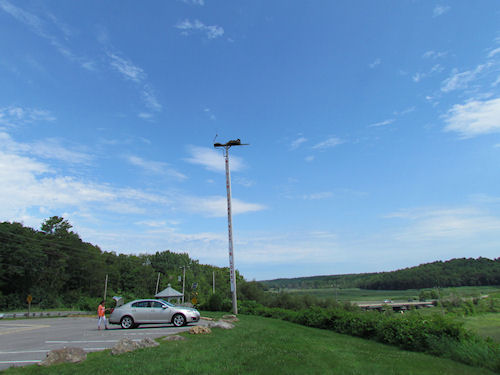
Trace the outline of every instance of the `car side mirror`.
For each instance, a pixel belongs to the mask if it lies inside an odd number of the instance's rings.
[[[169,307],[166,305],[162,305],[162,306],[163,309],[167,309]]]

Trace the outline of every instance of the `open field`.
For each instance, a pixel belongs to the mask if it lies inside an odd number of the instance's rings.
[[[453,374],[459,375],[494,374],[487,370],[471,367],[449,360],[418,353],[409,352],[374,342],[318,329],[309,328],[278,320],[251,316],[240,315],[241,320],[233,330],[214,329],[212,334],[195,336],[186,334],[187,340],[182,342],[162,342],[159,347],[141,350],[118,356],[111,356],[108,351],[89,354],[88,358],[85,362],[75,365],[61,365],[45,368],[34,366],[6,370],[4,374],[69,374],[73,375],[94,373],[105,374],[141,373],[146,374],[261,374],[389,374]]]
[[[464,324],[465,322],[465,327],[475,332],[479,335],[485,338],[489,337],[495,341],[500,343],[500,313],[490,313],[486,314],[482,314],[470,317],[463,318]]]
[[[335,298],[340,301],[381,301],[385,299],[402,300],[407,300],[410,298],[418,299],[419,290],[387,291],[365,290],[357,288],[338,289],[330,288],[326,288],[324,289],[286,289],[285,291],[289,293],[301,295],[311,295],[320,298]]]
[[[382,301],[386,299],[407,301],[412,298],[418,300],[420,290],[416,289],[402,290],[368,290],[356,288],[337,289],[333,288],[324,288],[322,289],[285,289],[284,291],[294,294],[303,295],[311,295],[320,298],[335,298],[340,301],[364,302],[377,301]],[[445,288],[440,289],[441,296],[444,298],[453,294],[459,297],[477,297],[483,295],[500,295],[500,287],[496,286],[482,286],[480,287],[467,287]]]

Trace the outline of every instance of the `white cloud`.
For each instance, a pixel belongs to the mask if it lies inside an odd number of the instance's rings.
[[[47,159],[51,159],[63,161],[69,164],[89,164],[93,160],[93,156],[88,153],[68,148],[63,146],[60,139],[48,138],[48,139],[37,141],[29,145],[31,154],[37,156]]]
[[[305,161],[310,162],[314,161],[315,157],[311,155],[312,156],[307,156],[305,159]]]
[[[388,119],[383,121],[375,123],[369,125],[369,127],[378,127],[388,125],[394,122],[396,120],[394,119]]]
[[[436,239],[447,239],[454,240],[474,237],[489,234],[496,234],[500,229],[500,219],[476,208],[465,207],[465,208],[451,208],[438,209],[434,208],[413,210],[404,211],[392,214],[386,217],[410,220],[411,225],[399,232],[395,234],[396,238],[403,240],[419,241],[424,241]]]
[[[210,108],[204,108],[203,111],[210,120],[215,121],[216,119],[216,117],[212,112]]]
[[[224,35],[224,30],[222,27],[215,25],[206,25],[198,20],[191,21],[188,19],[183,20],[185,21],[180,22],[176,25],[174,27],[182,31],[182,35],[189,35],[192,31],[197,31],[205,33],[206,37],[209,39],[215,39]]]
[[[195,213],[200,213],[210,217],[223,217],[227,216],[227,197],[223,196],[199,197],[186,197],[188,196],[182,198],[184,204],[188,211]],[[267,208],[264,205],[244,202],[233,197],[231,201],[232,214],[239,214],[264,210]]]
[[[435,59],[445,57],[447,54],[447,52],[438,52],[431,50],[427,51],[422,55],[422,58],[429,59]]]
[[[234,185],[235,184],[239,185],[249,188],[247,187],[251,187],[255,185],[255,182],[247,178],[237,176],[233,178]]]
[[[184,160],[190,163],[204,166],[208,170],[219,172],[225,172],[225,162],[224,157],[221,151],[209,148],[194,146],[189,146],[188,151],[191,157],[184,159]],[[241,171],[244,167],[243,160],[236,156],[230,155],[230,168],[231,172],[236,171]]]
[[[332,148],[345,142],[336,137],[331,137],[319,143],[318,143],[312,147],[313,149],[324,150],[330,148]]]
[[[344,257],[346,253],[343,254],[337,242],[337,234],[326,231],[297,231],[295,232],[286,232],[273,234],[265,233],[253,233],[238,237],[235,246],[237,250],[236,256],[239,264],[241,262],[253,264],[282,264],[298,263],[302,265],[306,262],[313,258],[317,261],[323,262],[328,261],[332,262]]]
[[[4,125],[13,127],[23,125],[36,123],[41,122],[54,121],[57,119],[49,111],[45,110],[29,108],[25,108],[17,106],[6,107],[0,108],[0,125]]]
[[[500,204],[500,197],[488,195],[489,194],[474,194],[470,196],[471,200],[472,201],[476,203],[486,204],[486,205],[490,206],[494,204]]]
[[[107,52],[107,55],[109,58],[109,63],[113,69],[117,71],[124,79],[132,81],[139,85],[140,89],[140,94],[145,105],[151,110],[158,112],[162,111],[162,107],[155,95],[153,87],[147,82],[147,75],[144,70],[125,57],[121,57],[118,53]],[[145,119],[153,117],[141,112],[140,117]]]
[[[412,80],[417,83],[421,81],[424,78],[424,74],[422,73],[417,73],[412,76]]]
[[[379,58],[376,59],[371,63],[369,65],[370,68],[373,69],[379,65],[381,64],[382,60]]]
[[[137,115],[137,116],[142,119],[149,120],[153,118],[155,116],[151,113],[142,112]]]
[[[442,15],[450,11],[451,7],[450,6],[436,5],[433,11],[433,17],[437,17]]]
[[[305,200],[320,200],[327,199],[333,197],[333,193],[331,192],[317,192],[319,193],[314,193],[303,195],[302,199],[303,198]]]
[[[488,57],[489,58],[493,58],[495,55],[500,54],[500,47],[499,47],[489,52]]]
[[[93,156],[83,151],[75,151],[76,146],[71,149],[63,146],[61,140],[53,138],[49,138],[44,140],[40,140],[32,143],[19,143],[15,141],[5,132],[0,132],[0,151],[18,154],[21,154],[40,157],[44,159],[49,159],[62,161],[68,164],[88,164],[93,160]]]
[[[477,79],[480,75],[482,73],[492,66],[492,63],[478,65],[474,70],[471,70],[462,72],[458,72],[458,70],[454,69],[450,77],[443,81],[441,91],[447,93],[455,90],[467,88],[470,83]]]
[[[484,134],[500,132],[500,98],[483,101],[471,101],[463,105],[457,104],[452,107],[448,112],[445,118],[446,126],[444,131],[451,131],[458,132],[464,138],[468,138]]]
[[[19,21],[35,29],[39,34],[43,33],[43,22],[40,18],[33,14],[13,5],[9,2],[5,0],[0,0],[0,8],[11,15]]]
[[[142,93],[143,99],[147,107],[152,110],[156,111],[160,111],[162,110],[162,106],[158,101],[155,95],[151,86],[146,84],[147,85],[144,85]]]
[[[116,54],[108,52],[108,56],[110,59],[110,65],[117,71],[125,78],[133,81],[138,83],[146,79],[146,75],[143,69],[133,64],[131,61],[119,56]]]
[[[62,42],[60,36],[48,31],[51,25],[57,29],[57,33],[62,34],[62,39],[68,40],[72,33],[66,25],[57,19],[54,15],[49,13],[45,19],[12,4],[6,0],[0,0],[0,9],[11,15],[20,22],[26,25],[39,36],[49,41],[51,45],[70,61],[78,63],[82,67],[88,70],[95,70],[95,63],[87,58],[76,55],[71,49]]]
[[[0,196],[0,216],[7,219],[16,219],[32,209],[38,207],[44,208],[45,211],[58,210],[78,210],[85,211],[97,205],[102,209],[123,213],[134,212],[145,212],[145,204],[158,204],[165,203],[164,197],[148,194],[130,189],[117,189],[105,184],[98,184],[68,176],[57,176],[49,165],[39,162],[34,159],[0,151]]]
[[[204,4],[204,0],[183,0],[181,1],[187,4],[194,5],[196,5],[203,6]]]
[[[294,150],[300,147],[303,143],[307,142],[307,138],[303,137],[299,137],[291,143],[290,148],[292,150]]]
[[[180,180],[183,180],[187,178],[185,175],[177,171],[170,167],[168,163],[146,160],[137,156],[131,155],[126,158],[128,162],[133,165],[141,168],[149,173],[151,173],[170,176]]]
[[[49,212],[72,211],[82,213],[90,211],[97,212],[101,215],[107,212],[132,213],[144,213],[159,206],[167,206],[170,202],[164,195],[153,194],[134,189],[113,187],[105,183],[97,183],[81,177],[77,177],[61,174],[59,167],[55,168],[48,162],[50,160],[61,160],[69,164],[82,163],[89,163],[93,158],[88,154],[67,149],[60,145],[61,141],[52,139],[41,141],[37,141],[31,144],[14,142],[7,133],[0,132],[0,194],[0,216],[7,220],[18,220],[37,210],[44,213]],[[42,162],[37,158],[45,158],[47,162]]]
[[[410,107],[406,108],[400,111],[395,111],[392,113],[396,116],[401,116],[406,115],[415,111],[416,109],[415,105]]]
[[[436,64],[427,72],[419,72],[413,75],[412,77],[413,81],[417,83],[421,81],[421,80],[433,75],[433,74],[437,73],[441,73],[444,69],[440,64]]]

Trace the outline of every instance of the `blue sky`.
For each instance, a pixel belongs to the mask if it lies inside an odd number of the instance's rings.
[[[212,144],[238,138],[251,146],[230,149],[231,160],[236,268],[248,279],[385,271],[459,257],[500,256],[500,4],[497,0],[471,1],[214,1],[210,0],[160,1],[0,1],[0,221],[17,221],[39,229],[42,220],[54,215],[66,217],[84,240],[99,245],[103,250],[137,254],[168,250],[186,253],[203,263],[228,266],[224,161],[220,150],[214,150]]]

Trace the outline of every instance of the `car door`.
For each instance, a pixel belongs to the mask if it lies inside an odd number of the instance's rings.
[[[132,312],[133,318],[136,323],[146,323],[150,321],[150,317],[151,303],[150,301],[139,301],[132,304]]]
[[[162,303],[158,301],[152,301],[151,308],[151,312],[150,316],[151,322],[162,323],[170,322],[171,318],[168,310],[168,306],[167,306]]]

